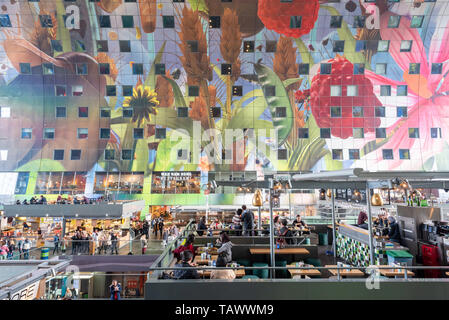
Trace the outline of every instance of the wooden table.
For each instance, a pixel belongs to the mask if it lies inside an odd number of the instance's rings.
[[[339,272],[340,276],[343,277],[363,277],[366,275],[361,270],[357,269],[352,269],[348,270],[344,269],[340,269]],[[338,274],[338,270],[336,269],[328,269],[328,270],[333,276],[337,276]],[[325,267],[332,268],[332,267],[337,268],[337,265],[325,265]]]
[[[307,255],[311,253],[306,249],[304,248],[293,247],[289,247],[287,248],[275,249],[275,254],[292,254]],[[250,248],[249,250],[252,255],[265,254],[270,254],[270,248]]]
[[[288,270],[293,278],[295,276],[300,276],[301,278],[307,276],[321,276],[321,274],[320,270],[316,269],[289,269]],[[297,266],[294,264],[292,265],[287,265],[287,267],[293,267],[295,268]]]
[[[245,276],[245,270],[243,269],[233,269],[234,273],[235,271],[236,278],[243,278],[241,277]],[[199,274],[203,276],[203,277],[210,278],[212,270],[198,270]]]
[[[400,272],[398,268],[393,269],[389,269],[379,268],[379,271],[381,275],[388,277],[404,277],[405,275],[405,271],[403,268]],[[411,271],[407,270],[407,277],[413,277],[415,274]]]
[[[208,265],[209,261],[217,260],[218,256],[219,255],[213,255],[211,256],[211,260],[204,259],[204,261],[201,257],[201,255],[196,255],[193,262],[198,265]]]
[[[206,247],[202,246],[204,247],[197,247],[197,252],[201,253],[208,252],[211,254],[217,254],[218,248],[214,247],[210,248],[211,247]]]

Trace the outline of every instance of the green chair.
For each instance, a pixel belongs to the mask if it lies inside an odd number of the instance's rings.
[[[235,261],[240,265],[246,267],[250,267],[251,265],[250,261],[246,259],[243,259]],[[245,274],[248,275],[252,274],[251,273],[251,270],[245,270]]]
[[[289,278],[289,274],[287,269],[277,269],[275,273],[276,274],[276,278]],[[276,267],[286,267],[287,265],[287,261],[285,260],[281,260],[277,261],[276,259],[275,263]]]
[[[241,278],[243,279],[259,279],[259,277],[254,275],[246,275]]]
[[[320,259],[316,258],[308,258],[303,261],[307,264],[308,264],[312,265],[316,267],[320,267],[321,266],[321,262]]]
[[[269,278],[269,272],[268,268],[266,269],[254,269],[253,271],[253,275],[255,275],[259,277],[260,278],[265,279]],[[253,267],[268,267],[268,264],[266,263],[253,263]]]

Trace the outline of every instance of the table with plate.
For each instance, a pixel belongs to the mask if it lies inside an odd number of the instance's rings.
[[[193,262],[198,265],[209,265],[209,262],[211,262],[218,259],[218,255],[211,255],[210,259],[204,258],[200,255],[195,256],[195,257]]]
[[[245,276],[245,270],[241,268],[236,268],[238,269],[233,269],[234,273],[235,271],[236,278],[243,278],[241,277]],[[199,270],[198,273],[205,278],[210,278],[212,270]]]
[[[321,272],[312,265],[302,264],[291,264],[286,266],[288,267],[286,268],[308,267],[307,268],[301,269],[288,269],[288,270],[292,277],[298,276],[301,278],[308,278],[312,277],[321,276]]]
[[[365,275],[366,274],[359,269],[348,269],[340,268],[340,270],[337,270],[337,265],[325,265],[325,267],[330,268],[336,268],[334,269],[328,269],[332,276],[338,276],[339,273],[342,278],[351,277],[364,277]]]

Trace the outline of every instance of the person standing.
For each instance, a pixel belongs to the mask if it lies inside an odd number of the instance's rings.
[[[114,253],[118,255],[118,238],[116,233],[114,232],[113,232],[110,237],[111,245],[111,255],[115,254]]]
[[[19,252],[19,259],[22,259],[23,249],[23,244],[24,242],[22,238],[19,238],[17,245],[17,248]]]
[[[241,233],[242,227],[242,221],[241,217],[242,213],[242,209],[240,207],[236,212],[232,219],[233,224],[233,228],[236,230],[236,234],[237,236],[241,236],[242,232]]]
[[[56,233],[53,238],[54,249],[53,250],[53,255],[56,253],[54,252],[59,253],[59,246],[60,240],[58,235]]]
[[[163,219],[160,219],[158,227],[160,234],[160,238],[164,237],[163,236],[164,227],[164,223]]]
[[[243,212],[242,216],[243,228],[243,234],[246,236],[252,236],[253,234],[253,229],[254,215],[251,210],[247,209],[246,205],[243,205],[242,208]]]
[[[24,259],[29,259],[29,250],[31,249],[31,245],[30,241],[26,238],[23,245]]]
[[[120,282],[119,284],[117,281],[118,280],[113,280],[111,285],[110,288],[111,300],[120,300],[121,288]]]
[[[197,233],[199,236],[203,236],[204,232],[204,230],[207,230],[206,221],[206,219],[204,215],[199,222],[197,226]]]

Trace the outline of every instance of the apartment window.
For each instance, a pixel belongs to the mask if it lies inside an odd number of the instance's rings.
[[[155,133],[155,135],[156,139],[165,139],[166,137],[166,128],[156,128]]]
[[[408,92],[408,88],[407,85],[398,85],[397,88],[397,96],[407,96]]]
[[[381,85],[380,88],[380,96],[391,96],[391,86],[389,85]]]
[[[332,159],[335,160],[343,160],[343,150],[341,149],[333,149],[332,152]]]
[[[134,128],[133,131],[133,135],[134,139],[143,139],[144,135],[144,132],[142,128]]]
[[[434,74],[442,74],[442,68],[443,64],[441,63],[432,63],[431,68],[431,73]]]
[[[365,72],[365,67],[363,63],[355,63],[354,66],[354,75],[364,74]]]
[[[347,88],[347,96],[358,96],[358,86],[356,85],[348,85]]]
[[[163,16],[163,28],[174,28],[175,26],[175,21],[174,16]]]
[[[364,138],[364,129],[362,128],[353,128],[353,137],[357,139],[362,138]]]
[[[110,139],[110,129],[108,128],[100,128],[100,139]]]
[[[276,107],[275,110],[275,117],[278,118],[285,118],[287,116],[286,113],[286,107]]]
[[[309,73],[309,64],[304,63],[300,63],[299,66],[299,75],[308,75]]]
[[[349,149],[348,152],[350,161],[351,160],[359,160],[360,158],[360,153],[359,149]]]
[[[331,74],[332,64],[328,63],[321,63],[320,66],[320,74]]]
[[[344,52],[344,44],[345,44],[344,40],[337,40],[333,42],[333,52]]]
[[[75,85],[73,86],[72,87],[72,96],[82,96],[83,94],[83,86],[79,85]]]
[[[233,96],[242,96],[243,94],[243,87],[241,86],[233,86],[232,88],[232,92]]]
[[[77,138],[80,139],[87,139],[88,137],[88,128],[78,128],[77,131]]]
[[[8,14],[0,14],[0,27],[12,27],[10,19]]]
[[[0,118],[10,118],[11,113],[10,108],[11,107],[0,107]]]
[[[62,52],[63,50],[63,48],[60,40],[50,40],[50,43],[53,50],[58,52]]]
[[[399,158],[402,160],[410,160],[410,150],[408,149],[399,149]]]
[[[131,44],[129,40],[120,40],[119,43],[120,52],[131,52]]]
[[[88,67],[87,63],[77,63],[76,66],[76,74],[79,75],[87,75],[88,73]]]
[[[199,87],[197,86],[189,86],[188,89],[189,96],[194,97],[200,96],[199,95]]]
[[[298,128],[298,138],[301,139],[309,139],[309,129],[307,128]]]
[[[110,108],[106,107],[102,107],[101,109],[100,107],[100,117],[103,118],[110,118],[111,114]]]
[[[420,63],[410,63],[409,68],[409,74],[420,74]]]
[[[21,138],[24,139],[31,139],[32,137],[32,129],[30,128],[22,128],[21,133]]]
[[[376,128],[375,131],[376,138],[386,138],[386,129],[384,128]]]
[[[413,41],[411,40],[402,40],[401,43],[400,48],[400,52],[410,52],[412,47]]]
[[[383,149],[382,151],[384,161],[385,160],[393,160],[393,150],[391,149]]]
[[[277,46],[277,41],[267,40],[266,43],[265,47],[265,51],[268,53],[271,53],[276,52]]]
[[[272,85],[267,85],[265,86],[264,87],[264,92],[265,96],[269,97],[274,96],[276,96],[276,87]]]
[[[123,150],[122,150],[121,154],[122,160],[132,160],[133,153],[131,149],[125,149]]]
[[[8,150],[0,150],[0,161],[7,161]]]
[[[53,23],[52,19],[50,15],[39,15],[40,23],[42,28],[53,28]]]
[[[407,113],[407,107],[397,107],[397,117],[402,118],[406,118],[408,116]]]
[[[330,89],[330,95],[333,96],[341,96],[341,86],[339,85],[331,85],[330,87],[331,91]]]
[[[116,96],[116,86],[114,85],[107,85],[106,88],[106,96]]]
[[[104,152],[104,159],[107,160],[114,160],[115,158],[115,150],[113,149],[106,149]]]
[[[55,149],[54,152],[53,156],[53,160],[64,160],[64,150],[60,149]]]
[[[123,96],[128,97],[128,96],[132,96],[133,94],[133,86],[129,85],[123,85],[122,88],[122,92]]]
[[[301,28],[302,21],[302,17],[300,16],[290,16],[290,28],[292,29],[296,29]]]
[[[333,118],[340,118],[341,116],[341,107],[330,107],[330,111],[332,119]]]
[[[287,160],[288,158],[288,156],[287,149],[278,149],[277,152],[278,156],[278,160]]]
[[[244,41],[243,44],[243,52],[248,53],[253,53],[255,50],[255,42],[253,41]]]
[[[424,16],[412,16],[410,27],[413,28],[420,28],[422,27],[423,19],[424,21]]]
[[[46,75],[53,75],[54,73],[54,68],[53,64],[49,63],[43,63],[42,66],[43,74]]]
[[[177,160],[186,160],[188,159],[188,155],[187,150],[183,149],[179,149],[177,153]]]
[[[187,118],[188,116],[188,108],[186,107],[178,107],[177,110],[177,116],[180,118]]]
[[[132,66],[133,75],[143,75],[143,64],[141,63],[134,63]]]
[[[408,129],[409,137],[410,138],[419,138],[419,128],[410,128]]]
[[[385,75],[387,72],[387,64],[385,63],[376,63],[375,68],[375,70],[376,74],[383,75]]]
[[[221,116],[221,108],[219,107],[213,107],[211,108],[212,114],[212,118],[220,118]]]
[[[342,22],[342,16],[331,16],[330,27],[331,28],[341,28]]]
[[[212,28],[220,28],[220,16],[210,16],[209,19],[209,27]]]
[[[325,139],[330,139],[331,137],[331,132],[330,128],[320,128],[320,138]]]
[[[122,18],[122,22],[123,28],[134,28],[133,16],[126,15],[121,17]]]
[[[122,110],[122,114],[123,118],[132,118],[133,116],[133,108],[129,108],[125,107]]]
[[[79,107],[78,110],[78,117],[81,118],[87,118],[88,116],[88,107]]]
[[[56,117],[59,118],[65,118],[66,116],[66,107],[56,107]]]
[[[190,40],[186,42],[189,47],[191,52],[193,53],[198,52],[198,41],[194,40]]]
[[[71,152],[71,160],[80,160],[81,158],[81,150],[77,149],[72,149]]]
[[[103,75],[107,75],[110,74],[110,67],[109,63],[99,63],[99,73]]]
[[[23,74],[31,74],[31,67],[30,63],[20,63],[19,65],[20,69],[20,73]]]
[[[385,117],[385,107],[375,107],[375,117]]]
[[[224,75],[231,75],[232,73],[232,65],[230,64],[221,64],[221,74]]]
[[[400,20],[401,16],[395,15],[391,15],[389,18],[388,24],[388,28],[398,28],[400,23]]]
[[[101,15],[97,18],[99,18],[99,24],[100,28],[111,28],[110,16],[105,15]]]
[[[359,106],[356,106],[352,107],[352,116],[355,118],[359,118],[364,116],[363,109],[364,111],[363,107]]]
[[[440,138],[442,137],[441,130],[441,128],[431,128],[431,138],[435,139]]]
[[[108,52],[108,41],[106,40],[97,40],[97,51],[100,52]]]
[[[353,28],[364,28],[365,26],[365,18],[366,20],[365,16],[355,16],[354,19]]]
[[[51,140],[55,138],[55,129],[53,128],[44,128],[43,137],[43,139]]]
[[[55,85],[55,96],[59,97],[64,96],[66,96],[66,86],[64,85]]]
[[[166,73],[165,64],[155,64],[155,74],[158,75],[165,75]]]
[[[380,52],[388,52],[389,48],[389,41],[387,40],[379,40],[378,43],[377,51]]]
[[[358,52],[366,50],[367,44],[366,46],[366,41],[364,40],[356,40],[356,44],[355,51]]]

